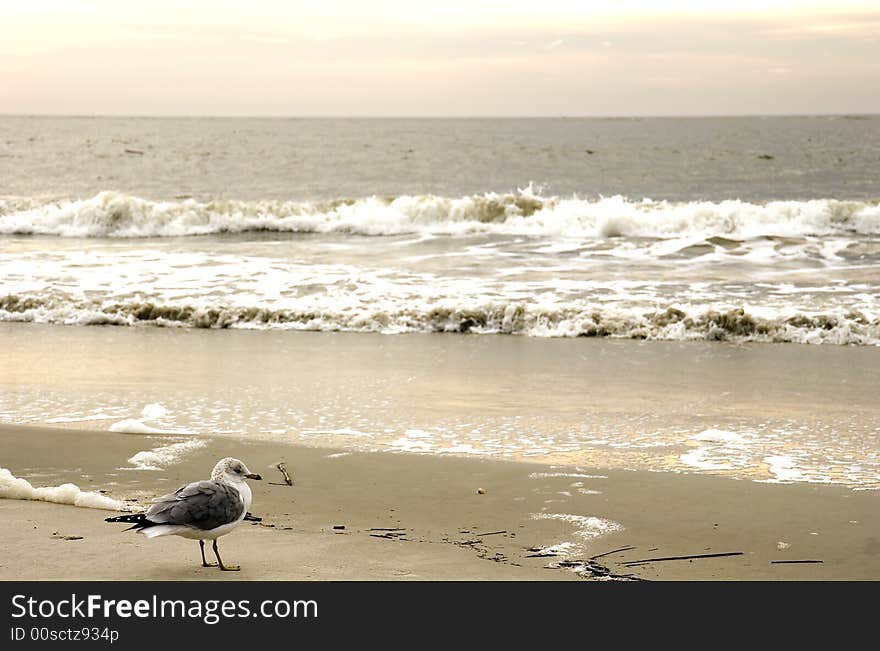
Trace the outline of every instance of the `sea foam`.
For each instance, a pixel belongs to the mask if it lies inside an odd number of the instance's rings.
[[[166,431],[147,425],[140,420],[136,419],[125,419],[111,425],[109,429],[113,432],[119,433],[138,434],[158,434],[167,433]]]
[[[552,520],[565,522],[574,526],[574,535],[584,542],[564,541],[544,548],[538,553],[551,553],[571,559],[580,555],[585,551],[584,543],[614,532],[623,530],[623,526],[616,522],[598,517],[564,513],[554,513],[540,512],[531,514],[531,520]]]
[[[25,479],[15,477],[11,471],[5,468],[0,468],[0,498],[11,499],[41,501],[72,505],[80,507],[109,510],[127,510],[127,504],[96,492],[83,491],[73,483],[67,483],[54,487],[35,487]]]
[[[131,418],[122,420],[112,424],[108,430],[118,433],[135,434],[191,434],[191,431],[178,429],[165,429],[157,428],[147,424],[145,421],[150,421],[161,420],[169,415],[168,410],[162,405],[158,403],[150,403],[143,408],[140,419]]]
[[[556,520],[571,523],[575,528],[575,535],[585,540],[589,540],[616,531],[623,530],[622,525],[613,521],[593,516],[584,516],[572,514],[556,513],[545,513],[532,513],[531,518],[537,520]]]
[[[127,460],[132,464],[136,470],[147,470],[156,471],[161,470],[177,462],[186,454],[206,446],[206,441],[198,439],[189,439],[191,440],[180,441],[157,447],[153,449],[139,452]]]

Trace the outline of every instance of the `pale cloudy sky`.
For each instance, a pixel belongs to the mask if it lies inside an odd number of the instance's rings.
[[[674,115],[880,112],[880,1],[750,0],[724,1],[574,0],[333,0],[313,1],[277,0],[0,0],[0,113],[179,115],[384,116]]]

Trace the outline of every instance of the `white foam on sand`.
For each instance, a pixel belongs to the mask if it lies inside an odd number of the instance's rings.
[[[180,461],[183,455],[206,446],[206,441],[198,439],[190,439],[161,446],[150,450],[138,452],[127,461],[135,467],[127,469],[159,471],[168,466]]]
[[[68,483],[53,487],[35,487],[26,480],[14,476],[7,468],[0,468],[0,498],[9,499],[41,501],[72,505],[79,507],[116,511],[129,509],[126,504],[96,492],[82,491],[76,484]]]
[[[351,428],[338,428],[336,429],[304,429],[300,431],[301,434],[306,435],[334,435],[360,437],[368,437],[372,436],[371,433]]]
[[[164,419],[169,415],[169,411],[162,405],[158,403],[150,403],[143,408],[140,419],[131,418],[122,420],[115,423],[110,426],[110,431],[118,433],[137,434],[192,434],[193,432],[187,430],[175,429],[162,429],[149,425],[144,421],[154,421]]]
[[[434,451],[436,445],[428,440],[432,438],[431,434],[423,430],[413,429],[406,430],[405,435],[389,443],[387,446],[396,451],[424,453]]]
[[[126,419],[115,423],[110,426],[110,431],[118,433],[137,434],[154,434],[169,433],[164,430],[152,427],[137,419]]]
[[[732,470],[733,466],[728,463],[720,463],[709,460],[709,456],[712,451],[706,448],[697,448],[686,453],[680,455],[679,460],[684,464],[693,468],[697,468],[703,470]]]
[[[44,421],[51,424],[83,422],[114,419],[115,416],[107,414],[98,413],[92,415],[77,417],[69,416],[71,417],[64,416],[47,419]]]
[[[493,450],[487,450],[476,448],[470,444],[464,443],[458,443],[451,446],[437,449],[436,454],[446,454],[481,455],[494,455],[498,453]]]
[[[534,472],[529,474],[529,479],[558,478],[575,478],[598,479],[607,479],[607,476],[601,475],[592,475],[580,473],[570,473],[556,472],[552,473],[544,472]]]
[[[533,520],[554,520],[568,522],[574,525],[575,529],[573,534],[584,541],[588,541],[612,532],[623,530],[622,525],[613,521],[592,516],[584,516],[571,514],[538,512],[530,514]],[[552,553],[567,559],[572,559],[584,553],[584,544],[569,541],[565,541],[542,548],[539,553]]]
[[[771,455],[764,457],[763,462],[768,465],[768,471],[773,477],[762,482],[765,483],[785,483],[801,481],[805,481],[808,479],[796,466],[796,462],[792,457],[784,455]]]
[[[622,525],[613,521],[592,516],[584,516],[571,514],[553,513],[532,513],[531,518],[535,520],[557,520],[572,523],[575,527],[575,535],[585,540],[589,540],[615,531],[619,531],[623,529]]]
[[[142,420],[155,420],[160,419],[168,415],[168,410],[162,405],[158,403],[150,403],[143,408],[141,416]]]
[[[695,447],[679,456],[680,462],[691,468],[708,471],[721,470],[731,470],[746,467],[750,464],[750,449],[756,439],[756,433],[748,431],[740,433],[712,428],[702,431],[689,437],[689,444]]]

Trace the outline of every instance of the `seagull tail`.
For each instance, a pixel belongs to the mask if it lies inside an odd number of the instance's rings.
[[[153,526],[155,523],[148,521],[145,513],[137,513],[135,514],[127,514],[105,518],[105,522],[117,522],[132,523],[132,526],[124,530],[141,529]]]

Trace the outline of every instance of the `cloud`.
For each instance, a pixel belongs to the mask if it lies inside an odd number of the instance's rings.
[[[291,39],[284,37],[276,37],[253,35],[240,35],[240,40],[266,44],[288,44]]]
[[[452,10],[438,2],[439,21],[416,9],[383,13],[370,4],[357,5],[361,14],[341,14],[333,3],[313,2],[305,17],[280,0],[262,5],[266,11],[248,11],[246,0],[222,0],[216,13],[205,14],[203,2],[186,3],[180,11],[165,10],[166,0],[142,4],[108,3],[108,10],[87,16],[68,10],[34,16],[0,12],[0,61],[0,88],[8,89],[2,110],[21,113],[57,111],[58,105],[75,112],[270,114],[485,114],[492,115],[553,114],[586,115],[731,112],[879,112],[877,52],[880,11],[840,11],[835,14],[746,12],[724,15],[709,12],[672,15],[636,11],[614,20],[589,15],[583,7],[601,0],[542,0],[542,4],[517,0],[499,21],[502,3],[455,0]],[[540,92],[523,93],[523,79],[540,86]],[[249,93],[226,93],[230,83],[249,88]],[[552,16],[551,8],[572,9],[569,16]],[[467,13],[471,2],[491,14]],[[648,0],[628,0],[622,4],[647,6]],[[379,0],[390,9],[405,4]]]

